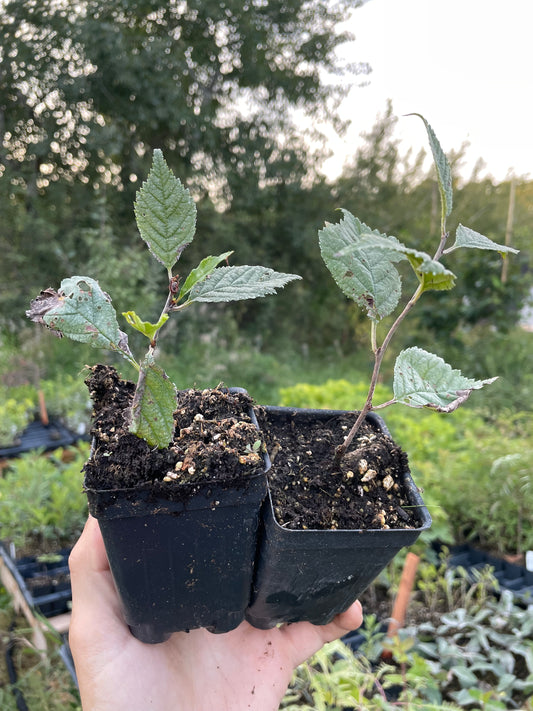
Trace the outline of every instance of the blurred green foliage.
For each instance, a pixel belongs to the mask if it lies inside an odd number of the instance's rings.
[[[14,388],[8,388],[4,386],[0,386],[0,446],[7,446],[12,444],[18,437],[30,421],[34,409],[36,404],[34,397],[36,394],[33,389],[26,386],[21,386]]]
[[[87,502],[82,487],[83,478],[81,470],[89,452],[89,444],[83,443],[69,451],[74,456],[64,463],[63,450],[56,450],[46,457],[37,451],[24,454],[17,458],[11,459],[0,480],[0,527],[2,539],[13,543],[18,551],[42,549],[56,549],[73,544],[80,534],[87,517]]]

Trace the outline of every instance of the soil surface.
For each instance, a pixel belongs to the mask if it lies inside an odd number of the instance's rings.
[[[128,431],[128,417],[134,393],[134,384],[121,379],[112,366],[95,365],[86,381],[94,405],[92,434],[93,442],[91,457],[85,466],[85,487],[92,489],[132,488],[152,483],[155,489],[177,492],[183,483],[196,483],[208,480],[232,480],[264,471],[264,461],[261,455],[262,444],[260,434],[250,418],[252,399],[245,393],[231,393],[222,388],[199,391],[193,389],[177,392],[177,407],[174,417],[176,424],[174,440],[167,449],[156,449]]]
[[[128,420],[135,384],[121,379],[112,366],[95,365],[86,381],[94,406],[92,434],[93,442],[92,456],[85,466],[85,487],[91,489],[117,489],[151,485],[155,492],[163,492],[173,499],[182,497],[183,484],[195,484],[206,481],[232,482],[265,470],[261,450],[267,447],[273,464],[268,474],[272,498],[279,524],[291,529],[391,529],[419,527],[419,519],[408,498],[403,485],[403,473],[408,466],[406,454],[373,422],[365,422],[337,470],[333,468],[335,450],[351,427],[355,414],[328,417],[321,421],[311,418],[303,425],[299,418],[297,427],[292,417],[274,417],[275,408],[255,408],[261,432],[257,430],[250,417],[252,399],[245,393],[230,393],[225,388],[178,391],[175,416],[176,428],[173,442],[167,449],[156,449],[128,431]]]
[[[407,455],[375,423],[365,422],[356,437],[337,470],[333,465],[336,447],[341,444],[355,420],[357,413],[328,417],[318,421],[309,415],[299,415],[296,421],[290,414],[290,409],[284,413],[278,408],[268,408],[257,411],[259,424],[264,433],[272,464],[268,473],[270,489],[277,520],[281,525],[290,529],[402,529],[420,526],[420,521],[407,496],[403,483],[403,473],[408,467]]]

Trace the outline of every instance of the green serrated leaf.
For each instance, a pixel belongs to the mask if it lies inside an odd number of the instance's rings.
[[[191,271],[185,281],[180,291],[179,299],[183,298],[196,284],[202,281],[209,276],[214,269],[222,262],[228,259],[233,253],[233,251],[229,251],[217,256],[209,256],[203,259],[198,266]]]
[[[160,318],[156,324],[141,320],[134,311],[130,311],[124,312],[122,314],[130,325],[147,337],[152,340],[157,332],[164,325],[170,316],[167,314],[162,314]]]
[[[96,280],[83,276],[75,276],[63,280],[57,293],[48,290],[32,303],[32,310],[37,301],[39,301],[40,316],[43,322],[52,329],[73,340],[89,344],[94,347],[118,351],[128,359],[132,358],[128,345],[127,335],[119,329],[116,314],[108,294],[103,291]]]
[[[193,287],[189,296],[190,301],[211,302],[225,302],[257,298],[276,293],[276,289],[282,288],[291,281],[302,278],[298,275],[275,272],[274,270],[265,267],[244,265],[215,268],[208,277]]]
[[[164,448],[168,446],[173,438],[175,424],[173,414],[176,408],[176,388],[161,367],[155,364],[152,357],[148,356],[140,367],[145,377],[141,379],[137,389],[132,407],[132,421],[130,427],[130,432],[146,440],[149,445]]]
[[[423,287],[423,291],[432,290],[449,290],[455,285],[455,275],[444,267],[441,263],[434,260],[426,253],[406,246],[393,237],[371,233],[361,233],[360,238],[356,244],[345,247],[334,256],[338,258],[357,252],[367,255],[373,251],[381,250],[381,256],[384,250],[389,256],[394,253],[398,253],[398,258],[407,258]]]
[[[371,229],[347,211],[343,209],[343,218],[340,223],[333,224],[327,223],[319,233],[319,240],[322,258],[337,284],[346,296],[354,300],[374,320],[379,320],[390,314],[397,306],[401,293],[401,278],[393,263],[404,259],[404,255],[398,248],[402,244],[395,238],[389,237]]]
[[[196,206],[189,192],[167,166],[160,149],[154,150],[152,166],[147,179],[138,192],[134,206],[137,225],[141,236],[154,256],[170,271],[180,256],[184,248],[193,240],[196,227]]]
[[[417,408],[426,407],[441,412],[451,412],[465,402],[473,391],[493,382],[498,378],[493,378],[481,381],[466,378],[457,370],[452,369],[442,358],[417,347],[412,347],[400,353],[395,363],[393,388],[395,401]]]
[[[483,235],[471,229],[460,224],[456,231],[456,241],[452,246],[445,250],[445,254],[462,247],[494,251],[499,251],[503,256],[507,253],[512,253],[516,254],[520,251],[514,248],[496,243]]]
[[[447,217],[451,212],[453,204],[452,177],[450,165],[431,126],[425,118],[419,113],[410,114],[418,117],[423,121],[425,125],[437,173],[437,177],[444,215]]]

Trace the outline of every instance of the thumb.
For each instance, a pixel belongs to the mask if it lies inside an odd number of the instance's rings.
[[[72,615],[70,627],[71,635],[75,637],[78,631],[86,636],[94,633],[95,628],[111,631],[120,628],[127,629],[122,617],[120,604],[110,570],[100,529],[96,519],[89,516],[82,534],[71,552],[69,559],[72,593]]]
[[[341,637],[349,632],[358,628],[362,624],[363,616],[360,601],[355,601],[346,611],[336,616],[328,625],[314,625],[308,622],[300,622],[282,627],[280,631],[292,645],[294,666],[299,665],[316,652],[325,644]]]

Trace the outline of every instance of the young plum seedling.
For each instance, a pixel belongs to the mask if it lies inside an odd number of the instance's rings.
[[[394,368],[393,399],[379,405],[373,405],[373,398],[383,358],[396,331],[424,292],[431,290],[448,290],[454,287],[456,276],[441,263],[442,257],[459,248],[470,248],[497,251],[505,257],[506,253],[517,253],[516,249],[498,244],[469,228],[459,225],[457,229],[455,243],[447,248],[448,234],[445,221],[451,212],[453,196],[450,165],[431,127],[423,116],[416,114],[425,123],[437,175],[441,204],[441,227],[440,240],[434,256],[406,246],[397,239],[370,228],[344,209],[341,223],[327,224],[319,233],[319,241],[322,257],[337,284],[346,296],[352,299],[363,309],[370,320],[372,350],[374,357],[374,366],[366,401],[347,437],[337,450],[334,462],[338,465],[368,412],[399,402],[417,408],[425,407],[441,412],[451,412],[466,401],[473,391],[493,382],[496,378],[478,381],[464,377],[460,371],[452,369],[443,359],[418,347],[407,348],[398,355]],[[398,306],[401,294],[401,279],[395,264],[407,260],[418,278],[418,285],[379,345],[376,327],[382,319],[389,316]]]
[[[58,292],[46,288],[32,303],[26,315],[34,321],[46,325],[58,335],[120,353],[139,373],[130,416],[130,431],[153,445],[163,449],[172,441],[174,430],[173,412],[176,408],[176,388],[155,360],[155,351],[160,331],[172,313],[182,311],[196,302],[226,302],[260,297],[272,294],[292,280],[301,279],[298,275],[279,273],[261,266],[218,266],[228,259],[232,252],[206,257],[192,270],[183,283],[172,271],[183,251],[193,240],[196,230],[196,206],[189,192],[169,169],[160,150],[155,150],[149,176],[137,194],[135,205],[135,216],[140,235],[153,255],[167,270],[169,283],[168,294],[157,323],[142,321],[134,311],[123,313],[129,325],[147,337],[149,345],[146,355],[139,363],[130,351],[127,335],[120,330],[111,300],[94,279],[84,276],[75,276],[62,281]]]

